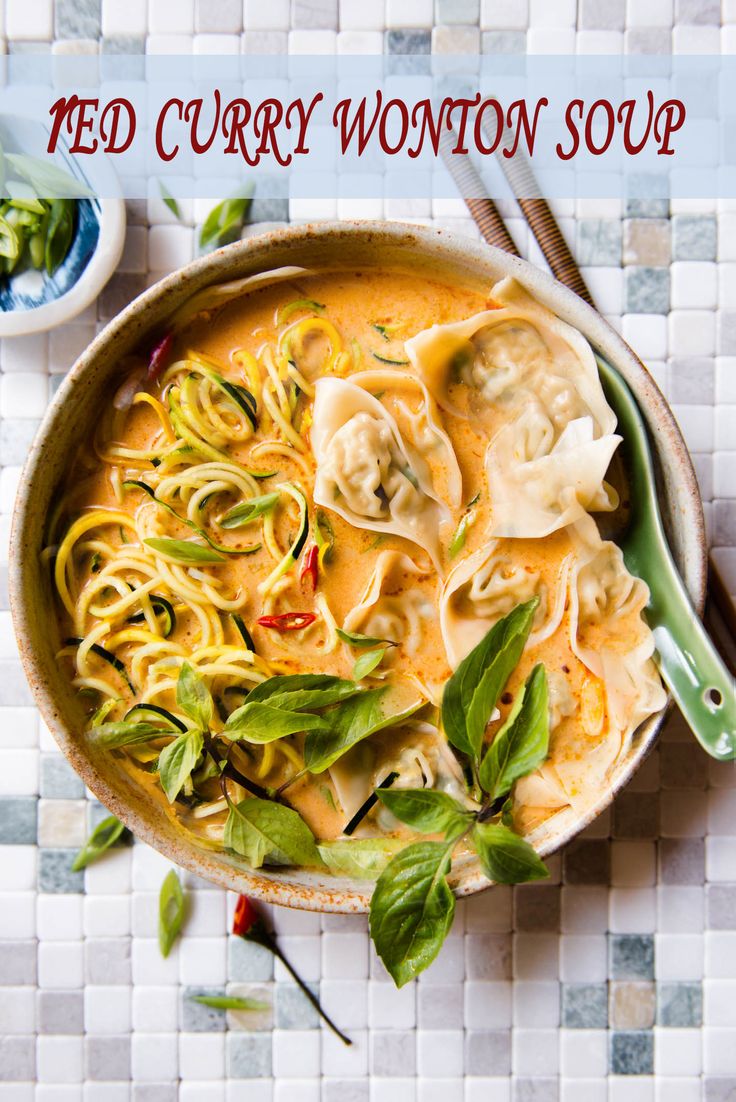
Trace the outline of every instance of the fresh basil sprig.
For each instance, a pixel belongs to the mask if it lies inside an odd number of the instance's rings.
[[[225,845],[245,858],[253,868],[260,868],[263,864],[321,866],[322,862],[312,832],[296,811],[273,801],[250,797],[237,804],[231,804],[224,834]]]
[[[159,915],[158,936],[160,952],[163,957],[168,957],[172,947],[181,930],[184,920],[186,907],[184,895],[179,878],[175,870],[171,869],[165,878],[162,884],[159,897]]]
[[[218,204],[210,211],[201,228],[199,239],[200,251],[205,252],[231,242],[239,236],[252,201],[254,185],[245,185],[239,194],[224,200]]]
[[[531,845],[512,830],[513,817],[508,796],[516,780],[537,768],[547,756],[549,741],[547,684],[544,666],[537,664],[518,693],[509,715],[481,760],[483,736],[496,702],[520,656],[528,636],[537,601],[519,606],[493,628],[461,664],[446,686],[442,704],[442,721],[452,729],[453,743],[469,755],[482,795],[480,810],[469,809],[446,793],[434,790],[380,789],[375,794],[394,816],[421,834],[444,835],[444,841],[422,841],[407,847],[391,860],[379,877],[371,902],[370,928],[377,952],[399,987],[414,977],[435,959],[450,928],[455,904],[447,879],[456,846],[464,839],[476,852],[486,876],[500,883],[519,883],[547,877],[548,870]]]
[[[114,816],[110,815],[98,823],[92,831],[84,845],[77,854],[71,866],[72,871],[80,871],[96,860],[118,841],[122,838],[126,831],[125,825]]]

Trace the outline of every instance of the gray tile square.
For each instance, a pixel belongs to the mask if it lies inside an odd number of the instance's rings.
[[[708,405],[714,402],[715,393],[714,364],[712,358],[700,357],[673,359],[669,366],[669,388],[668,397],[671,402],[686,404],[695,404]]]
[[[718,355],[729,356],[736,355],[736,311],[726,310],[719,310],[717,314],[717,330],[716,347]]]
[[[613,833],[615,837],[631,839],[655,839],[659,833],[659,803],[658,794],[653,793],[643,800],[640,793],[623,791],[617,798],[613,806]]]
[[[38,885],[41,892],[56,893],[80,893],[84,891],[84,871],[74,872],[70,868],[78,850],[74,849],[58,849],[52,850],[40,849],[39,854]]]
[[[268,1078],[272,1073],[272,1039],[269,1033],[258,1033],[232,1032],[227,1034],[226,1042],[227,1064],[227,1075],[233,1078]]]
[[[84,797],[85,791],[84,784],[81,779],[74,771],[64,757],[57,752],[42,754],[40,760],[40,795],[45,798],[60,799],[80,799]]]
[[[610,879],[610,845],[607,839],[583,839],[572,842],[563,852],[563,878],[566,884],[581,885],[607,885]]]
[[[634,27],[627,30],[625,36],[625,54],[670,54],[672,45],[671,30],[666,27]]]
[[[387,31],[386,38],[386,50],[388,54],[417,55],[426,55],[430,53],[431,45],[431,32],[427,30],[407,29],[392,29]]]
[[[663,191],[668,189],[667,182],[650,175],[640,174],[631,176],[628,181],[629,196],[626,201],[625,212],[627,217],[643,217],[666,218],[669,214],[669,198],[663,195]]]
[[[537,1077],[531,1078],[513,1077],[512,1082],[512,1102],[559,1102],[559,1079]]]
[[[610,975],[612,979],[652,979],[654,975],[654,936],[646,934],[610,934],[609,939],[609,961]]]
[[[435,0],[435,22],[439,24],[472,25],[478,23],[480,12],[480,0]]]
[[[36,1042],[34,1036],[0,1036],[0,1082],[29,1082],[35,1079],[36,1071]],[[13,1096],[8,1094],[9,1100]]]
[[[376,1030],[370,1034],[370,1067],[372,1075],[378,1077],[412,1077],[416,1072],[416,1034],[412,1031],[391,1030],[393,1031]]]
[[[625,0],[580,0],[579,26],[585,29],[618,30],[623,30],[625,19]]]
[[[55,0],[55,29],[56,37],[62,39],[97,39],[101,31],[101,0]]]
[[[672,236],[673,256],[674,260],[699,261],[715,261],[717,254],[717,221],[714,216],[706,215],[680,214],[672,217]]]
[[[511,979],[512,959],[512,940],[510,934],[466,934],[465,939],[466,965],[466,979]]]
[[[131,1071],[131,1036],[99,1036],[87,1035],[85,1042],[85,1072],[88,1079],[94,1081],[126,1081],[130,1079]]]
[[[486,31],[482,33],[481,44],[482,54],[515,54],[524,53],[526,49],[526,32],[522,30],[500,30],[498,31]]]
[[[0,707],[33,707],[35,702],[21,665],[19,661],[2,659],[0,663]]]
[[[242,0],[219,0],[215,3],[210,0],[195,0],[195,29],[197,33],[238,33],[242,29],[243,19],[243,7]]]
[[[705,1076],[703,1080],[704,1093],[703,1098],[703,1102],[736,1102],[736,1077]]]
[[[706,928],[714,930],[725,930],[736,929],[736,884],[707,884],[706,889]]]
[[[590,266],[598,265],[607,266],[617,266],[621,265],[622,245],[622,228],[620,219],[582,219],[577,224],[577,260],[581,265]]]
[[[466,1032],[465,1043],[465,1073],[470,1076],[497,1077],[509,1075],[511,1070],[511,1030],[471,1031]]]
[[[322,1080],[322,1102],[369,1102],[369,1083],[367,1079],[337,1079],[331,1078]]]
[[[625,289],[625,313],[667,314],[669,310],[669,271],[665,268],[631,266],[624,269]]]
[[[297,985],[289,982],[279,982],[275,987],[275,1024],[277,1028],[304,1030],[319,1028],[320,1022],[319,1016],[316,1010]],[[308,988],[319,998],[319,983],[309,983]]]
[[[3,418],[0,424],[0,465],[20,465],[24,463],[31,444],[41,421],[32,419],[18,418]]]
[[[668,981],[657,984],[657,1021],[660,1026],[679,1028],[699,1028],[703,1021],[703,1004],[702,987],[700,983],[684,981]]]
[[[719,0],[676,0],[675,7],[675,18],[676,22],[688,25],[720,25],[721,19],[721,5]]]
[[[38,799],[33,796],[15,797],[5,796],[0,798],[0,844],[35,844],[37,839],[37,815]]]
[[[178,1084],[164,1083],[160,1084],[156,1083],[133,1083],[132,1102],[178,1102],[179,1095]]]
[[[338,24],[338,5],[337,0],[292,0],[291,15],[291,24],[294,28],[303,29],[335,29]]]
[[[224,1011],[205,1006],[193,1001],[193,996],[222,996],[226,993],[224,987],[200,987],[184,987],[181,992],[180,1021],[180,1029],[185,1032],[224,1032],[226,1028],[226,1015]]]
[[[713,517],[714,545],[719,546],[728,546],[736,544],[736,500],[722,500],[715,501],[713,511]]]
[[[515,929],[519,931],[534,932],[559,931],[561,906],[561,889],[559,885],[549,884],[530,884],[517,886],[513,891],[515,922]]]
[[[231,981],[248,982],[260,982],[272,980],[274,971],[273,956],[266,948],[232,935],[229,940],[228,947],[228,976]]]
[[[39,1034],[61,1034],[78,1035],[84,1032],[84,995],[82,991],[40,990],[38,994],[38,1012]]]
[[[660,839],[659,846],[660,874],[662,882],[666,884],[703,884],[705,877],[705,844],[703,839]]]
[[[613,1032],[610,1037],[609,1069],[612,1075],[649,1075],[653,1074],[654,1054],[653,1033],[649,1031],[639,1031],[631,1032]]]
[[[37,949],[35,941],[6,940],[0,940],[0,986],[21,986],[35,984],[37,972]]]
[[[463,985],[459,983],[447,984],[419,983],[417,987],[417,1021],[420,1029],[443,1030],[462,1029],[464,1024]]]
[[[561,1025],[567,1028],[580,1029],[605,1029],[608,1025],[608,989],[605,983],[588,984],[566,983],[561,986]]]

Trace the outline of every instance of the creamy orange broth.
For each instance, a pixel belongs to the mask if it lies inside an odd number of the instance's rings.
[[[357,370],[410,372],[408,366],[378,360],[406,361],[402,342],[430,325],[460,320],[494,305],[478,291],[399,272],[343,272],[306,276],[243,295],[216,312],[205,312],[175,336],[172,362],[191,350],[216,364],[223,377],[251,387],[237,355],[243,350],[260,360],[266,347],[277,348],[283,333],[311,314],[308,309],[296,311],[284,324],[277,324],[280,309],[297,299],[325,304],[324,316],[335,326],[347,356],[337,373],[348,377]],[[422,621],[420,644],[412,655],[402,643],[388,651],[378,673],[391,677],[414,674],[438,696],[451,672],[436,613],[442,581],[424,551],[406,539],[359,529],[326,508],[334,533],[334,552],[320,573],[317,593],[324,596],[339,627],[360,602],[381,551],[400,550],[418,566],[419,574],[398,570],[389,593],[400,602],[417,593],[436,614]],[[271,615],[293,610],[319,613],[316,623],[304,630],[282,634],[256,623],[265,606],[257,587],[273,571],[274,559],[265,544],[256,553],[228,559],[211,570],[249,628],[263,668],[279,673],[324,672],[349,678],[358,652],[340,643],[333,651],[325,646],[325,627],[309,583],[299,580],[299,564],[292,572],[292,581],[269,605]],[[121,480],[151,478],[157,469],[149,460],[110,456],[115,445],[145,453],[162,428],[155,410],[141,402],[124,411],[106,410],[94,446],[85,442],[68,480],[65,522],[96,508],[135,513],[149,506],[138,490],[121,491]],[[516,691],[538,661],[564,676],[574,703],[574,714],[563,718],[551,735],[551,760],[584,756],[603,728],[581,718],[581,698],[601,701],[603,688],[571,650],[567,609],[556,631],[537,646],[528,646],[500,701],[500,718],[488,725],[489,741],[510,709]],[[443,410],[439,416],[458,459],[463,484],[462,503],[441,527],[442,574],[455,565],[447,553],[451,538],[469,503],[480,493],[460,559],[484,545],[492,512],[483,476],[483,455],[502,414],[487,408],[482,418],[463,419]],[[261,495],[285,480],[297,481],[306,491],[312,521],[314,461],[308,450],[301,456],[250,456],[255,443],[278,436],[259,402],[259,430],[252,438],[227,446],[229,457],[245,466],[278,473],[257,483]],[[347,818],[329,773],[297,779],[285,793],[319,839],[339,837]],[[516,565],[539,575],[551,594],[562,563],[571,551],[570,536],[563,530],[541,539],[505,540]],[[154,773],[146,771],[156,754],[137,748],[116,752],[124,765],[186,828],[218,837],[226,811],[198,819],[195,807],[166,803]],[[205,506],[201,525],[224,546],[242,547],[259,540],[259,524],[232,531],[218,529],[212,521],[240,500],[233,493]],[[312,383],[332,350],[328,339],[317,332],[293,352],[301,373]],[[294,536],[298,519],[293,501],[283,497],[274,514],[274,536],[283,555]],[[196,616],[181,607],[171,639],[185,657],[196,647],[200,626]],[[103,660],[93,654],[87,657],[88,671],[111,682],[122,700],[117,717],[137,699]],[[237,747],[233,758],[242,772],[255,778],[264,760],[262,746]],[[411,402],[411,389],[376,384],[367,389],[398,417],[398,398]],[[295,762],[276,752],[269,772],[258,781],[276,787],[295,774]],[[395,751],[408,734],[402,729],[373,736],[375,761]],[[76,557],[76,597],[95,576],[94,551]],[[76,628],[62,610],[61,638],[88,633],[101,619],[88,615]],[[617,626],[621,646],[636,638],[641,623],[638,609]],[[546,809],[517,808],[517,825],[529,831],[549,814]],[[301,393],[296,410],[302,439],[309,440],[311,401]],[[192,538],[192,531],[162,512],[167,534],[179,539]],[[123,642],[115,652],[128,671],[141,642]],[[218,613],[225,641],[233,647],[239,640],[228,612]],[[116,524],[102,527],[103,539],[118,552],[125,551]],[[445,471],[429,456],[433,480],[442,488]],[[218,782],[204,781],[203,791],[214,802],[219,796]],[[365,757],[366,747],[357,747],[345,758],[346,765]],[[155,700],[173,708],[173,688]],[[287,738],[298,758],[303,735]],[[139,384],[160,400],[162,386]],[[66,656],[74,673],[74,650],[68,647]],[[423,735],[413,733],[412,740],[420,746]],[[462,591],[453,600],[462,608]],[[129,366],[139,372],[142,361]]]

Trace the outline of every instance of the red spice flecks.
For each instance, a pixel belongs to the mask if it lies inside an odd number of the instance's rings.
[[[242,894],[238,898],[234,914],[232,930],[233,934],[244,938],[258,921],[258,915],[254,905],[248,897]]]
[[[289,612],[271,616],[262,616],[257,619],[256,623],[262,627],[275,630],[282,632],[302,629],[309,626],[315,622],[317,618],[315,614],[307,612]]]
[[[319,549],[316,544],[311,544],[306,550],[303,557],[300,578],[301,582],[310,581],[312,588],[312,592],[316,591],[318,584],[319,562]]]
[[[147,381],[150,383],[156,383],[167,366],[170,360],[173,343],[173,334],[169,331],[155,346],[150,355],[147,372]]]

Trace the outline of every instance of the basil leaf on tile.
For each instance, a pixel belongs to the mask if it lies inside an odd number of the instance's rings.
[[[166,206],[174,215],[178,220],[182,221],[182,215],[177,201],[173,195],[168,190],[162,181],[159,179],[159,188],[162,200]]]
[[[204,222],[200,231],[199,244],[200,250],[206,251],[231,242],[240,235],[248,210],[251,204],[254,189],[252,185],[246,185],[242,190],[241,194],[226,199],[216,205],[210,212]]]
[[[158,936],[160,952],[164,959],[168,956],[180,932],[184,919],[186,906],[183,890],[178,876],[175,870],[171,869],[165,878],[160,889],[159,902],[159,913]]]
[[[264,1001],[251,998],[235,996],[213,996],[201,995],[199,996],[189,996],[190,1001],[203,1005],[209,1008],[225,1011],[260,1011],[270,1009],[270,1004]]]
[[[101,856],[123,836],[126,830],[125,825],[114,816],[110,815],[98,823],[90,834],[87,840],[76,856],[71,866],[71,870],[75,872],[82,870]]]
[[[392,859],[377,881],[370,903],[370,932],[377,952],[397,986],[401,987],[429,966],[438,954],[452,924],[455,907],[455,899],[447,881],[454,843],[424,841],[406,847]]]

